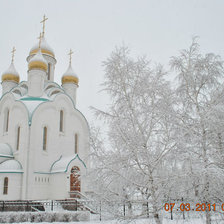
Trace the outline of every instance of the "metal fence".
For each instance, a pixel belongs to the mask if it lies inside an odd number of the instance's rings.
[[[44,212],[63,211],[65,210],[70,211],[88,211],[93,214],[97,215],[97,219],[102,220],[118,218],[123,219],[149,218],[153,218],[152,204],[148,201],[117,201],[95,200],[71,199],[65,200],[55,200],[35,201],[31,200],[11,201],[0,201],[0,212],[16,211],[17,212],[23,211],[28,212]],[[176,207],[179,208],[181,203],[188,203],[182,199],[180,200],[170,200],[176,203],[174,210],[164,211],[164,205],[160,209],[160,213],[164,218],[173,220],[180,219],[189,219],[204,216],[205,212],[199,212],[177,211]],[[223,213],[218,215],[223,219]],[[211,214],[217,216],[218,210],[216,213]]]

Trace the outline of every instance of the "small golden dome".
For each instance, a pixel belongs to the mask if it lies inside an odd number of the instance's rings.
[[[29,70],[36,69],[40,69],[46,71],[47,71],[48,65],[47,67],[47,63],[46,61],[42,55],[41,51],[40,53],[40,48],[39,50],[35,56],[30,60],[28,66]]]
[[[44,62],[38,61],[33,61],[31,62],[30,62],[28,66],[29,68],[29,70],[34,69],[41,69],[47,71],[47,66]]]
[[[62,79],[62,84],[69,83],[73,83],[77,85],[78,85],[79,80],[78,77],[70,76],[63,76]]]
[[[44,37],[42,37],[40,46],[41,50],[41,53],[44,54],[49,55],[53,57],[55,57],[53,49],[49,46]],[[37,44],[33,46],[30,51],[29,55],[37,54],[37,53],[39,49],[39,44]]]
[[[69,66],[67,70],[62,77],[62,84],[69,83],[73,83],[77,85],[78,85],[79,81],[79,78],[78,77],[73,70],[71,66],[71,64],[69,64]]]
[[[2,82],[5,81],[13,81],[17,83],[19,83],[20,79],[19,75],[14,66],[13,62],[12,62],[8,69],[2,74]]]

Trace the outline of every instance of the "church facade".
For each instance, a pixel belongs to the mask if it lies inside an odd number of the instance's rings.
[[[20,82],[19,74],[15,68],[13,58],[10,67],[2,75],[2,96],[0,100],[0,196],[1,200],[29,200],[64,199],[73,197],[73,192],[82,192],[84,195],[88,188],[88,183],[85,177],[86,171],[88,167],[89,141],[89,128],[88,123],[84,116],[76,107],[76,93],[79,81],[78,77],[74,72],[71,65],[71,57],[68,69],[62,77],[62,84],[61,86],[54,82],[54,73],[56,61],[54,52],[51,47],[47,44],[44,34],[40,37],[40,42],[31,49],[27,58],[28,68],[27,81]]]

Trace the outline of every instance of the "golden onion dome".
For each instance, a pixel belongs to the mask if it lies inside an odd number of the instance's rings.
[[[53,57],[55,57],[53,49],[49,46],[45,39],[45,37],[42,37],[41,40],[41,44],[40,46],[42,54],[49,55]],[[39,49],[39,45],[38,43],[34,45],[31,49],[29,53],[29,55],[33,55],[37,53]]]
[[[47,63],[42,54],[40,50],[41,49],[39,49],[35,56],[32,58],[31,59],[29,62],[28,66],[29,70],[36,69],[40,69],[46,71],[47,71],[47,67],[48,69]]]
[[[77,85],[78,85],[79,79],[75,72],[73,70],[71,64],[69,64],[69,66],[66,72],[63,74],[62,79],[62,84],[69,83],[73,83]]]
[[[16,70],[14,66],[13,62],[12,62],[9,67],[2,75],[2,82],[5,81],[13,81],[17,83],[19,83],[20,79],[19,74]]]

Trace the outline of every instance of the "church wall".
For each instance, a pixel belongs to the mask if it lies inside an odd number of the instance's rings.
[[[32,175],[32,172],[49,172],[51,166],[61,155],[68,156],[75,155],[75,134],[78,133],[78,148],[79,156],[84,160],[86,159],[88,152],[88,147],[87,142],[89,131],[86,124],[84,122],[80,117],[79,112],[75,111],[74,107],[70,100],[67,96],[62,95],[61,97],[56,97],[55,102],[50,102],[44,103],[39,106],[35,112],[33,116],[31,128],[31,143],[30,159],[33,166],[33,171],[30,170],[30,175]],[[65,174],[52,174],[50,178],[50,184],[54,190],[49,192],[55,194],[50,196],[53,198],[63,198],[68,197],[68,193],[70,186],[67,182],[67,178]],[[36,187],[31,187],[33,188],[32,192],[39,192],[38,195],[42,197],[49,198],[48,194],[42,185],[35,183]],[[47,149],[45,152],[43,149],[43,129],[45,125],[47,128]],[[61,133],[59,129],[60,119],[60,110],[63,110],[64,118],[64,129]],[[29,179],[30,186],[34,186],[33,178]],[[36,196],[30,191],[29,195],[34,199]],[[85,182],[81,185],[85,188]]]
[[[28,71],[28,95],[34,97],[41,97],[43,95],[44,89],[44,83],[46,76],[46,72],[42,70],[34,69]]]
[[[21,192],[22,178],[22,174],[18,173],[0,173],[0,199],[3,200],[17,200],[21,199]],[[7,177],[8,177],[8,194],[3,194],[4,182],[4,178]]]
[[[23,106],[14,104],[11,111],[10,117],[9,132],[9,136],[10,140],[9,141],[13,151],[14,158],[19,161],[22,165],[23,168],[25,168],[24,166],[26,162],[27,156],[26,158],[26,153],[28,146],[28,134],[29,130],[28,125],[28,118],[27,113],[23,107]],[[17,143],[18,127],[20,127],[19,141],[18,150],[17,147]]]
[[[13,151],[14,159],[18,160],[21,163],[24,173],[22,181],[23,189],[22,195],[24,195],[26,190],[26,174],[25,176],[26,170],[27,153],[28,143],[28,114],[26,109],[24,105],[20,102],[15,102],[15,101],[13,97],[10,93],[4,96],[0,102],[0,112],[1,110],[0,117],[0,142],[7,143],[10,145]],[[5,117],[5,113],[4,113],[6,109],[9,109],[9,111],[8,132],[5,131],[4,128],[6,118]],[[17,133],[17,129],[19,125],[21,127],[20,131],[19,150],[16,150]],[[17,197],[16,197],[16,199],[22,199]],[[15,194],[17,194],[16,191],[15,189]],[[20,195],[20,197],[24,197],[22,196]]]
[[[59,152],[56,152],[57,148],[57,138],[54,134],[56,127],[56,121],[55,123],[56,113],[53,106],[52,108],[49,104],[45,105],[47,104],[43,105],[41,105],[35,113],[33,117],[31,128],[31,133],[30,146],[31,144],[30,154],[31,160],[33,157],[33,171],[38,172],[49,172],[50,164],[52,164],[57,158],[57,153]],[[43,150],[43,130],[46,125],[47,129],[47,137],[46,150],[47,151]]]
[[[56,61],[56,59],[51,56],[44,54],[43,55],[44,59],[47,61],[48,65],[48,68],[49,66],[50,64],[50,69],[49,67],[48,69],[47,74],[45,78],[47,81],[48,79],[48,71],[50,71],[49,80],[53,82],[54,80],[54,73]],[[27,61],[29,61],[36,55],[30,55],[29,57],[28,55]]]
[[[51,199],[64,199],[69,198],[69,193],[70,183],[69,174],[68,177],[66,173],[57,173],[55,174],[51,174],[51,186],[50,184],[51,192],[50,190],[51,194],[50,195]]]
[[[4,94],[8,92],[13,88],[18,85],[16,82],[12,81],[5,81],[3,82],[2,83],[2,94]]]
[[[78,86],[76,84],[72,83],[64,83],[62,86],[66,93],[70,96],[73,101],[75,106],[76,106],[76,94]]]
[[[56,61],[57,60],[52,57],[44,54],[43,55],[45,59],[48,63],[48,67],[50,66],[50,69],[49,67],[47,72],[48,73],[48,71],[50,71],[49,78],[51,79],[48,79],[48,74],[47,74],[46,79],[47,80],[54,81],[54,73]]]
[[[28,125],[28,113],[22,102],[16,102],[10,93],[4,96],[0,103],[0,141],[7,143],[12,147],[14,156],[22,165],[24,171],[23,180],[20,176],[20,182],[18,185],[18,178],[13,179],[17,182],[10,181],[10,184],[17,186],[23,185],[23,190],[19,187],[17,190],[13,190],[13,194],[8,196],[4,195],[4,198],[8,200],[29,199],[61,199],[69,197],[70,185],[69,173],[45,175],[38,175],[33,172],[50,172],[50,167],[61,155],[66,156],[75,155],[75,134],[78,134],[78,153],[81,159],[85,161],[88,154],[88,145],[87,145],[89,133],[88,127],[86,121],[74,107],[70,98],[64,94],[60,94],[55,98],[55,102],[50,102],[42,103],[35,111],[33,115],[31,126]],[[4,111],[8,108],[10,112],[9,119],[9,124],[8,133],[4,132],[4,122],[5,116]],[[43,127],[47,126],[47,150],[43,152]],[[60,110],[63,110],[64,115],[63,132],[60,132],[59,128],[60,120]],[[20,125],[20,131],[19,150],[16,150],[17,140],[17,130]],[[84,179],[81,184],[81,190],[86,189],[86,184]],[[49,182],[45,182],[45,178],[50,178]],[[40,176],[40,181],[38,181],[39,176]]]
[[[61,199],[70,198],[70,193],[69,195],[70,189],[70,176],[72,167],[75,166],[79,167],[80,171],[80,179],[81,185],[80,183],[81,189],[81,193],[82,191],[84,195],[86,190],[87,192],[87,185],[84,179],[86,173],[86,169],[82,163],[77,159],[74,159],[69,165],[68,163],[67,172],[65,173],[57,173],[51,174],[51,178],[50,176],[51,182],[51,186],[50,184],[51,190],[50,189],[51,194],[51,198],[54,199]]]
[[[15,159],[19,160],[22,164],[24,155],[24,151],[27,147],[28,125],[28,114],[25,108],[22,104],[23,103],[15,102],[10,96],[6,96],[4,100],[1,101],[0,106],[0,141],[3,142],[10,144],[10,145],[13,150],[14,156],[17,158]],[[6,120],[5,114],[6,109],[9,109],[9,114],[8,129],[7,133],[4,129],[5,122],[5,118]],[[17,127],[19,126],[21,127],[20,134],[20,139],[19,149],[17,152],[16,148],[17,132]]]
[[[50,175],[48,174],[40,174],[34,173],[33,175],[32,173],[32,177],[30,180],[31,185],[30,183],[29,195],[29,199],[37,200],[40,199],[50,199]]]
[[[35,112],[32,120],[31,133],[31,144],[33,147],[32,149],[34,158],[39,158],[34,161],[34,171],[38,171],[49,172],[50,165],[58,159],[62,155],[68,156],[75,155],[75,134],[78,133],[78,149],[80,156],[83,159],[87,157],[88,149],[87,140],[88,132],[89,130],[81,123],[83,122],[79,117],[68,97],[62,97],[54,99],[57,101],[42,104]],[[47,149],[45,152],[43,149],[43,129],[45,125],[47,128]],[[63,110],[64,114],[64,120],[63,124],[64,128],[63,132],[59,132],[60,116],[60,110]],[[43,165],[40,166],[40,160]]]

